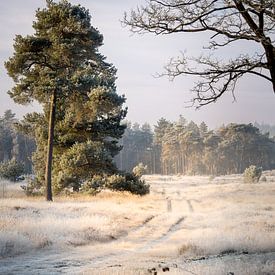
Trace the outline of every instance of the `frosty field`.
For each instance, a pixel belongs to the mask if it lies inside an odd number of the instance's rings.
[[[195,274],[275,274],[275,171],[264,172],[268,181],[252,184],[244,184],[240,175],[225,176],[212,179],[207,177],[167,176],[152,175],[144,177],[151,185],[151,194],[144,197],[109,192],[105,192],[95,197],[82,196],[58,197],[53,203],[45,202],[43,198],[26,198],[22,193],[19,184],[6,183],[4,193],[0,183],[0,274],[57,274],[61,273],[76,274]]]

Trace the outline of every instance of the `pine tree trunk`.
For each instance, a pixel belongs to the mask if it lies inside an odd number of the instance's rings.
[[[48,201],[52,201],[52,189],[51,178],[52,170],[53,150],[54,128],[55,120],[56,102],[56,89],[51,96],[50,109],[49,119],[48,136],[47,154],[46,167],[45,179],[46,183],[46,200]]]

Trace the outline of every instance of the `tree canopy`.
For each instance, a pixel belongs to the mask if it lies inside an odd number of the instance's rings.
[[[193,33],[197,35],[205,32],[209,34],[209,43],[203,48],[207,53],[194,58],[187,57],[184,53],[181,57],[172,59],[170,63],[166,68],[164,75],[168,75],[172,79],[181,75],[187,75],[198,76],[199,79],[193,90],[195,94],[192,102],[199,107],[214,102],[227,91],[234,93],[235,87],[239,79],[245,75],[252,75],[266,80],[272,84],[275,93],[275,49],[274,45],[275,23],[275,4],[273,0],[242,0],[149,0],[145,6],[141,6],[134,10],[124,16],[124,24],[130,27],[131,31],[139,33],[150,32],[158,35],[163,34],[168,35],[178,33]],[[220,48],[227,47],[230,56],[230,46],[238,47],[240,41],[245,41],[247,46],[247,52],[228,58],[219,58],[217,53]],[[249,51],[249,45],[258,45],[258,50],[254,52]]]

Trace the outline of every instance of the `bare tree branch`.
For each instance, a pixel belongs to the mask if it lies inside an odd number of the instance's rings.
[[[275,26],[275,5],[273,0],[200,0],[148,0],[146,6],[142,6],[124,15],[123,22],[125,26],[129,26],[132,32],[137,33],[141,33],[148,32],[157,34],[188,33],[198,33],[203,32],[212,33],[208,43],[204,49],[212,52],[219,48],[237,43],[242,40],[253,43],[257,43],[263,51],[261,54],[248,55],[241,55],[234,59],[230,59],[225,63],[209,57],[204,57],[189,59],[184,56],[180,59],[172,59],[162,75],[166,75],[172,79],[181,75],[191,75],[200,77],[201,79],[195,86],[193,90],[197,95],[193,100],[202,106],[215,101],[227,91],[231,91],[233,95],[236,84],[241,77],[246,74],[255,75],[272,83],[274,93],[275,91],[275,50],[274,46]]]

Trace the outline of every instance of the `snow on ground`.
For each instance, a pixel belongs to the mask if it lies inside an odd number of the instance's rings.
[[[45,202],[43,198],[25,198],[20,190],[20,184],[6,183],[4,190],[0,183],[0,274],[57,274],[61,273],[74,274],[161,274],[167,272],[171,274],[275,274],[275,171],[265,172],[267,181],[254,184],[244,184],[241,175],[234,175],[212,178],[204,176],[197,177],[181,176],[164,176],[154,175],[144,177],[151,185],[151,195],[141,197],[124,194],[105,192],[95,197],[79,196],[56,198],[54,202]]]

